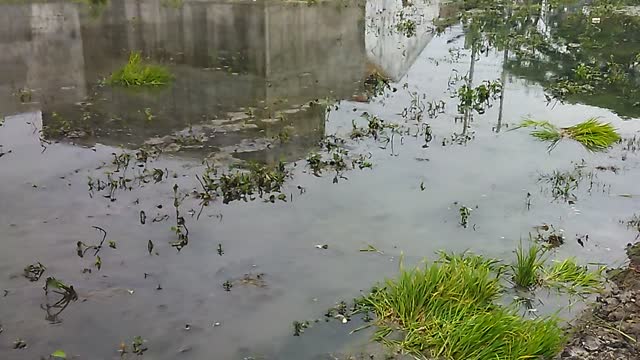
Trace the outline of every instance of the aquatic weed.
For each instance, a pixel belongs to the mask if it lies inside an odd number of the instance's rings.
[[[291,175],[290,171],[286,170],[285,163],[281,162],[276,165],[272,166],[256,163],[249,163],[242,169],[218,175],[217,169],[208,165],[202,176],[196,176],[203,190],[198,195],[201,199],[204,206],[217,197],[222,197],[224,204],[240,200],[246,201],[253,200],[257,197],[264,198],[268,201],[273,202],[277,199],[285,201],[287,196],[281,192],[285,182]]]
[[[562,231],[556,231],[555,227],[551,224],[544,224],[536,227],[535,226],[536,232],[535,236],[529,236],[534,240],[542,244],[546,249],[556,248],[564,244],[565,239]]]
[[[471,214],[472,209],[468,207],[464,206],[459,207],[460,225],[464,227],[465,228],[467,228],[468,224],[468,220]]]
[[[625,224],[627,227],[635,230],[639,233],[636,237],[637,240],[640,236],[640,215],[636,214],[634,214],[630,219],[621,221],[621,223]]]
[[[372,97],[382,95],[386,89],[392,89],[390,83],[390,78],[375,70],[370,73],[364,82],[364,87],[365,91],[368,95]]]
[[[484,80],[486,81],[474,88],[466,84],[460,87],[457,92],[457,96],[459,100],[458,107],[458,112],[461,114],[465,114],[474,109],[478,114],[483,114],[487,108],[491,106],[492,102],[490,101],[497,99],[502,91],[502,84],[499,80],[493,81]]]
[[[171,246],[176,248],[179,253],[182,249],[182,248],[188,245],[189,239],[189,231],[186,225],[185,218],[181,214],[179,209],[183,199],[179,192],[179,188],[177,184],[174,184],[173,189],[174,199],[173,204],[175,211],[176,225],[171,227],[171,229],[176,235],[178,241],[170,242]],[[150,245],[149,250],[150,254],[153,247],[150,240],[149,243]]]
[[[67,307],[70,303],[78,300],[78,296],[73,286],[65,284],[65,283],[53,277],[48,277],[46,280],[45,285],[43,289],[45,293],[46,304],[42,305],[42,309],[46,311],[46,320],[55,323],[59,323],[60,321],[58,317]],[[49,298],[51,292],[60,296],[57,300],[51,303]]]
[[[547,184],[554,200],[561,200],[571,204],[578,200],[576,193],[580,186],[585,186],[588,193],[592,193],[595,190],[601,190],[605,193],[611,186],[598,181],[597,175],[594,171],[585,169],[586,165],[583,159],[581,162],[575,162],[572,170],[555,170],[550,173],[540,175],[538,179],[539,183]]]

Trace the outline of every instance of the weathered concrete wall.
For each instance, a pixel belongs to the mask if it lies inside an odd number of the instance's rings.
[[[11,96],[17,89],[26,88],[35,90],[33,96],[43,104],[63,102],[77,102],[86,95],[86,81],[84,74],[83,44],[80,34],[80,20],[76,5],[68,3],[35,3],[22,5],[0,5],[0,116],[22,112],[31,108],[29,105],[22,105]]]

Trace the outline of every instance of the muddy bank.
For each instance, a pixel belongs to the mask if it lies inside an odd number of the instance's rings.
[[[640,359],[640,345],[638,341],[640,337],[640,306],[638,302],[640,293],[640,241],[633,245],[629,244],[627,251],[629,258],[628,266],[610,271],[611,287],[607,292],[598,297],[596,302],[578,319],[572,332],[568,343],[563,352],[559,355],[558,359],[587,360],[591,359],[606,360]]]

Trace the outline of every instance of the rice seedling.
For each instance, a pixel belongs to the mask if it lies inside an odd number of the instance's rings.
[[[171,75],[167,69],[161,66],[148,64],[144,62],[139,52],[132,52],[129,56],[128,62],[123,67],[112,74],[108,80],[107,83],[111,85],[116,85],[128,87],[137,86],[160,86],[169,83],[171,79]]]
[[[549,267],[544,269],[542,282],[545,286],[560,289],[570,294],[583,294],[594,293],[602,290],[604,267],[600,267],[594,271],[589,270],[587,266],[581,266],[576,263],[575,259],[570,258],[559,262],[555,262]]]
[[[544,252],[540,246],[536,244],[531,244],[528,249],[525,249],[521,242],[515,251],[516,255],[516,262],[510,266],[512,273],[512,281],[518,286],[528,289],[532,289],[538,286],[541,282],[541,277],[540,272],[543,266],[544,262],[543,256]]]
[[[546,121],[539,121],[528,119],[521,122],[519,126],[513,129],[526,128],[534,128],[531,135],[541,141],[550,142],[548,149],[550,153],[562,139],[569,138],[578,142],[591,152],[597,152],[606,150],[621,139],[615,128],[609,123],[601,123],[595,118],[591,118],[583,122],[569,127],[559,128],[552,124]]]
[[[370,294],[358,300],[357,312],[371,312],[377,316],[373,325],[377,326],[376,339],[390,345],[396,346],[406,352],[431,358],[458,360],[462,359],[469,360],[548,358],[556,354],[564,339],[563,332],[555,318],[525,319],[518,315],[514,309],[494,304],[504,290],[498,275],[502,268],[499,261],[468,254],[457,255],[441,253],[440,261],[409,270],[402,269],[398,279],[386,281],[382,287],[373,289]],[[403,334],[400,338],[396,337],[398,330]]]

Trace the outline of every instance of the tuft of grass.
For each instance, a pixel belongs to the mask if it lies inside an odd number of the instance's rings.
[[[556,354],[564,340],[563,332],[555,318],[550,317],[531,320],[520,317],[514,309],[496,305],[495,301],[502,294],[503,288],[496,272],[499,262],[469,255],[453,255],[441,253],[441,261],[426,266],[402,271],[396,280],[387,280],[382,288],[377,288],[359,302],[361,309],[373,312],[377,317],[376,324],[378,328],[375,335],[377,339],[388,344],[397,346],[408,352],[432,358],[458,360],[480,360],[549,358]],[[404,335],[398,340],[394,330],[398,330]]]
[[[515,129],[524,128],[534,128],[531,135],[541,141],[550,142],[548,150],[552,151],[562,138],[570,138],[580,143],[588,150],[594,152],[604,151],[606,150],[621,139],[615,128],[609,123],[601,123],[595,118],[591,118],[583,122],[569,127],[559,128],[547,121],[538,121],[530,119],[523,120]]]
[[[142,58],[140,52],[132,52],[129,56],[128,62],[124,66],[124,67],[113,73],[108,80],[107,83],[111,85],[116,85],[128,87],[139,86],[158,86],[165,85],[170,82],[172,77],[169,71],[164,67],[145,63]]]
[[[541,280],[540,272],[543,267],[544,263],[543,255],[544,253],[543,249],[538,244],[531,244],[528,249],[525,250],[521,242],[515,251],[516,255],[516,262],[510,266],[511,270],[513,274],[512,279],[517,286],[528,289],[532,289],[540,285],[542,278]]]
[[[587,266],[581,266],[576,263],[575,259],[570,258],[559,262],[555,262],[550,266],[544,270],[543,281],[542,281],[545,286],[556,288],[565,291],[570,294],[585,294],[598,292],[602,290],[604,277],[603,274],[605,268],[601,267],[594,271],[589,270]]]

